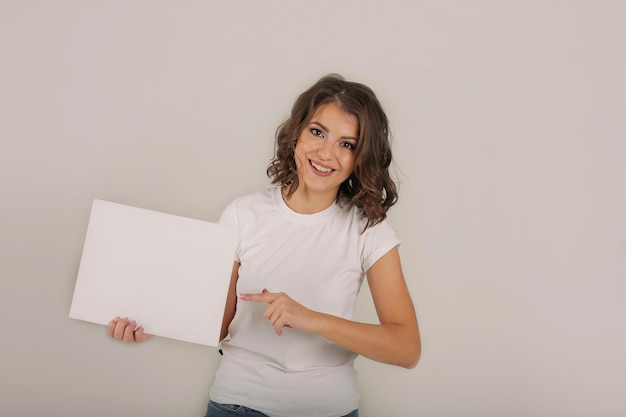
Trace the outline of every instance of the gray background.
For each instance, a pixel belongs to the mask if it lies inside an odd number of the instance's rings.
[[[401,249],[406,276],[417,307],[423,338],[423,357],[416,369],[406,370],[359,359],[362,416],[616,416],[625,414],[626,360],[626,138],[626,3],[617,1],[231,1],[0,1],[0,260],[2,336],[0,347],[0,414],[4,416],[202,416],[219,355],[212,348],[160,338],[132,347],[107,339],[104,327],[67,318],[93,197],[214,222],[232,197],[266,188],[265,168],[272,154],[274,129],[287,115],[295,96],[324,74],[335,71],[373,87],[391,118],[401,198],[389,218],[403,242]],[[366,287],[359,300],[357,319],[376,320]]]

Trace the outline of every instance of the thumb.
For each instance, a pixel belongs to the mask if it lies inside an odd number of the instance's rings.
[[[134,338],[137,343],[141,343],[148,340],[153,337],[153,335],[148,333],[145,333],[144,330],[143,326],[140,326],[134,333]]]
[[[270,293],[267,288],[264,288],[262,291],[262,293]]]

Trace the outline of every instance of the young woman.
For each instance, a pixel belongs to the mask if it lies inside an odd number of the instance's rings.
[[[239,227],[240,233],[221,333],[223,358],[211,390],[207,417],[231,416],[326,417],[358,416],[359,395],[353,362],[358,354],[380,362],[411,368],[417,364],[421,350],[420,336],[413,304],[404,279],[398,251],[399,240],[385,220],[387,210],[397,201],[397,190],[387,171],[392,160],[387,118],[374,93],[365,85],[347,81],[336,74],[321,79],[297,99],[288,120],[279,127],[276,137],[276,154],[267,171],[275,187],[259,193],[235,199],[222,213],[220,223]],[[368,281],[380,324],[367,324],[350,320],[364,276]],[[142,342],[152,337],[133,321],[117,318],[109,324],[109,335],[126,342]]]

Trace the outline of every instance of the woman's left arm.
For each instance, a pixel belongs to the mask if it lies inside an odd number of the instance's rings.
[[[414,308],[402,271],[398,249],[396,246],[380,258],[367,272],[368,282],[380,324],[361,323],[322,313],[313,311],[299,304],[283,293],[243,294],[239,297],[243,300],[270,303],[264,314],[275,328],[277,333],[281,335],[282,327],[290,327],[307,332],[314,332],[356,353],[376,361],[411,368],[415,367],[421,354],[421,343],[418,325]]]
[[[395,247],[379,259],[367,272],[368,282],[380,324],[378,325],[359,323],[332,317],[322,321],[320,334],[361,355],[380,362],[392,364],[408,368],[414,368],[418,362],[421,352],[421,342],[418,324],[413,304],[402,271],[399,254],[398,247]]]

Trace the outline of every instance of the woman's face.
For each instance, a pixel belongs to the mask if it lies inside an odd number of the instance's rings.
[[[335,199],[340,186],[353,172],[355,161],[355,151],[359,134],[359,125],[356,116],[345,112],[335,101],[319,106],[313,114],[309,122],[304,128],[297,141],[294,153],[299,182],[298,193],[302,192],[319,194]]]

